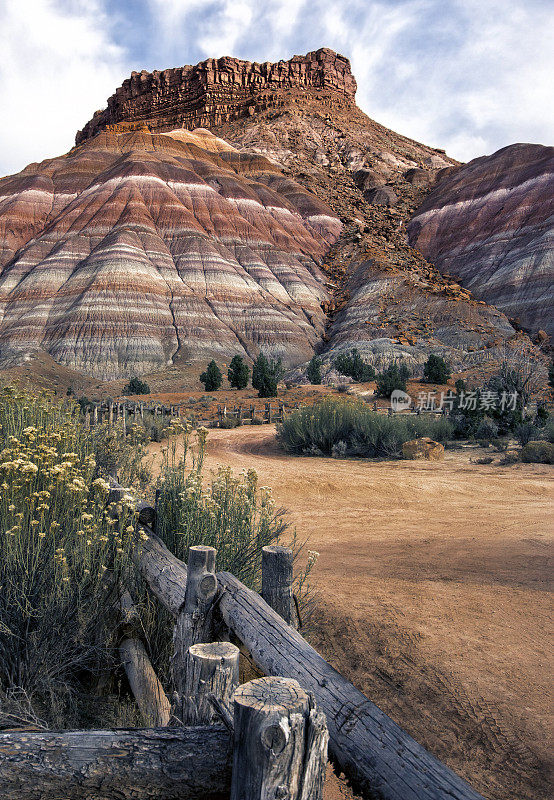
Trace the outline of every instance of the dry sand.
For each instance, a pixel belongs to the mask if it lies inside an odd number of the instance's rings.
[[[226,463],[238,470],[251,466],[258,471],[261,483],[272,487],[277,503],[288,507],[290,522],[320,555],[312,580],[320,601],[310,639],[329,661],[420,742],[492,800],[540,800],[548,798],[548,730],[552,730],[549,649],[552,639],[552,587],[549,569],[553,528],[553,472],[550,466],[520,464],[508,467],[471,464],[469,451],[447,451],[445,462],[380,462],[285,456],[276,445],[273,426],[210,431],[207,468]],[[327,784],[327,800],[352,797],[343,783],[333,778]]]

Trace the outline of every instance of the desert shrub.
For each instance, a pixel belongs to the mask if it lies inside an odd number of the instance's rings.
[[[110,427],[105,423],[100,425],[93,426],[89,434],[96,462],[96,467],[98,475],[106,477],[110,476],[117,477],[119,482],[127,486],[133,486],[139,493],[143,491],[151,479],[151,473],[149,468],[143,461],[146,452],[145,447],[146,443],[151,440],[144,428],[140,425],[133,424],[129,427],[127,436],[123,436],[123,429],[121,424]]]
[[[494,421],[485,417],[480,421],[475,433],[475,438],[482,440],[488,443],[492,441],[498,437],[498,427]]]
[[[222,374],[214,359],[208,365],[206,370],[199,377],[200,382],[204,384],[205,390],[206,392],[215,391],[220,388],[222,381]]]
[[[310,383],[314,385],[320,385],[322,382],[322,375],[321,371],[322,361],[319,357],[314,355],[310,361],[307,368],[307,377]]]
[[[437,441],[447,441],[452,435],[452,427],[446,418],[425,417],[416,415],[386,416],[373,412],[361,401],[326,398],[310,406],[304,406],[291,412],[278,427],[279,440],[287,451],[293,453],[322,454],[327,456],[350,455],[373,457],[400,457],[402,450],[402,444],[410,439],[427,436]]]
[[[220,419],[218,424],[219,428],[226,429],[231,429],[235,428],[239,426],[239,421],[237,416],[233,415],[229,415]]]
[[[126,385],[123,390],[123,395],[143,395],[150,394],[150,389],[149,385],[145,382],[134,376],[130,378],[129,382]]]
[[[376,378],[377,386],[377,395],[383,397],[390,397],[393,391],[397,390],[406,391],[407,381],[409,377],[409,371],[406,365],[395,362],[389,365],[382,373],[378,374]]]
[[[348,376],[357,382],[365,382],[373,380],[375,376],[375,369],[370,365],[364,362],[358,350],[354,347],[349,354],[343,353],[339,354],[333,361],[333,365],[336,370],[343,375]]]
[[[522,449],[520,455],[522,461],[528,463],[535,463],[554,464],[554,444],[546,441],[529,441]]]
[[[122,519],[119,525],[114,524],[110,508],[106,509],[109,485],[97,477],[92,437],[84,431],[75,405],[63,405],[44,395],[34,396],[8,387],[0,393],[0,660],[0,696],[10,701],[0,709],[0,725],[12,725],[31,720],[50,726],[79,725],[79,703],[87,678],[111,661],[110,612],[117,594],[117,581],[127,563],[134,532],[134,500],[129,494],[117,507]]]
[[[269,361],[262,352],[260,353],[253,365],[252,380],[252,387],[258,389],[258,396],[263,398],[276,397],[278,384],[283,376],[284,372],[281,359]]]
[[[514,433],[516,438],[520,445],[524,446],[529,442],[538,438],[541,432],[539,428],[534,425],[531,421],[526,420],[516,426]]]
[[[451,372],[450,365],[441,357],[435,354],[431,354],[424,366],[423,377],[424,375],[424,382],[438,384],[446,384],[451,376]]]
[[[242,357],[236,354],[231,361],[228,370],[228,380],[232,388],[243,389],[248,386],[249,376],[249,370],[248,366]]]
[[[554,415],[550,415],[544,426],[543,426],[541,438],[549,442],[554,443]]]

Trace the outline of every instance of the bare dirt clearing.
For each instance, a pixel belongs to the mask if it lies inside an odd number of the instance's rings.
[[[549,567],[552,539],[553,468],[540,465],[495,466],[470,464],[468,451],[447,451],[445,462],[379,462],[286,456],[276,445],[274,426],[210,431],[207,468],[226,463],[235,469],[256,468],[262,484],[272,486],[277,503],[286,506],[301,538],[309,538],[309,547],[321,554],[311,581],[321,597],[311,639],[326,658],[422,744],[460,773],[490,800],[537,800],[548,797],[548,731],[552,729],[549,652],[552,630],[552,589]],[[332,780],[328,798],[343,797],[343,787]],[[151,445],[157,455],[160,445]]]

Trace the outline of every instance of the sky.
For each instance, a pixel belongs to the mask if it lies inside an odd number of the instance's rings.
[[[0,0],[0,175],[15,173],[31,162],[62,154],[72,146],[75,134],[133,70],[149,70],[193,64],[208,57],[228,55],[253,61],[275,61],[327,46],[349,57],[358,83],[357,103],[369,116],[400,133],[430,145],[445,148],[450,155],[464,161],[492,152],[513,142],[554,143],[554,0],[264,0]]]

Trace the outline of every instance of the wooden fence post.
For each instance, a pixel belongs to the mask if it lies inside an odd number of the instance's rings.
[[[180,718],[183,725],[204,725],[219,721],[220,717],[214,707],[214,700],[230,712],[232,705],[232,697],[239,684],[239,648],[229,642],[216,642],[204,644],[195,644],[189,648],[186,659],[182,701],[180,707],[181,714]]]
[[[123,436],[125,437],[127,434],[127,409],[126,404],[123,404],[123,411],[122,415],[123,427]]]
[[[217,579],[215,573],[215,562],[216,552],[215,548],[204,546],[194,546],[189,548],[187,567],[187,578],[184,602],[178,614],[174,631],[174,653],[172,659],[172,675],[175,694],[174,703],[176,716],[180,717],[184,710],[187,661],[188,651],[192,645],[209,641],[211,622],[209,611],[217,590]]]
[[[239,687],[234,696],[234,746],[231,800],[260,800],[264,798],[280,798],[284,800],[321,800],[326,768],[328,734],[324,715],[316,711],[314,699],[294,680],[277,677],[256,679]]]
[[[95,403],[93,413],[93,424],[96,426],[98,423],[98,407]]]
[[[91,417],[90,412],[88,409],[85,413],[85,429],[89,430],[91,426]]]
[[[293,553],[291,549],[280,545],[266,546],[262,548],[262,598],[291,626],[295,618],[292,582],[293,584]]]
[[[110,429],[113,425],[113,401],[109,399],[108,404],[108,423]]]

